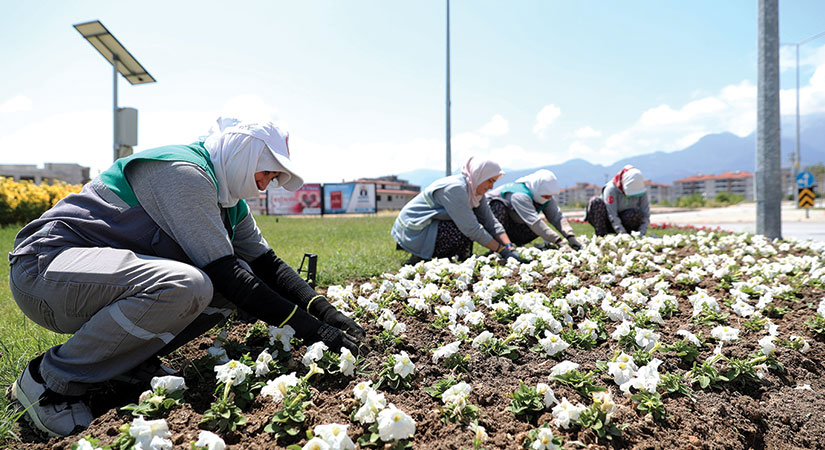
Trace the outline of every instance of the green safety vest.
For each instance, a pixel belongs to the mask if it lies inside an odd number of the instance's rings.
[[[110,168],[100,174],[101,181],[121,199],[131,207],[137,206],[139,202],[125,176],[125,169],[132,161],[141,160],[180,161],[194,164],[202,168],[209,176],[216,185],[216,200],[218,195],[218,183],[209,154],[201,142],[188,145],[174,145],[145,150],[117,160]],[[242,199],[234,206],[227,209],[227,216],[231,229],[227,229],[231,240],[236,225],[248,214],[249,209],[246,201]]]
[[[500,193],[503,198],[506,193],[522,193],[527,195],[532,200],[537,212],[541,212],[544,208],[551,200],[539,205],[533,200],[533,195],[525,183],[510,183],[503,186],[501,189]]]

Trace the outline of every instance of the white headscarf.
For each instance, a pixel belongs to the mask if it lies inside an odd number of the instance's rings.
[[[560,189],[557,178],[553,172],[545,169],[541,169],[533,173],[520,178],[515,181],[518,183],[524,183],[532,194],[532,198],[535,203],[543,204],[549,201],[541,196],[558,196]]]
[[[473,209],[479,206],[483,194],[479,195],[476,191],[478,186],[491,178],[497,178],[505,174],[499,165],[491,160],[481,159],[477,159],[474,157],[470,157],[462,168],[462,174],[467,181],[471,205]]]
[[[266,123],[243,122],[237,119],[220,117],[204,141],[204,146],[209,153],[218,183],[218,202],[224,208],[235,206],[240,199],[258,198],[259,192],[253,174],[263,171],[276,171],[281,173],[270,185],[270,187],[282,186],[286,189],[294,191],[302,185],[303,181],[292,168],[287,145],[288,136],[270,122]]]

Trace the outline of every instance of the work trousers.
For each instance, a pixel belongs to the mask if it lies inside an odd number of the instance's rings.
[[[214,295],[212,283],[205,273],[192,265],[168,259],[137,254],[128,250],[109,248],[83,248],[71,247],[62,251],[42,268],[37,255],[12,256],[9,280],[13,297],[24,314],[39,325],[58,333],[74,333],[67,341],[46,351],[39,369],[48,387],[56,392],[67,395],[83,395],[90,385],[110,379],[131,369],[154,355],[165,355],[206,331],[231,314],[232,306],[222,295]]]
[[[593,227],[595,236],[603,236],[616,233],[611,223],[604,201],[601,197],[593,196],[589,202],[586,210],[585,221],[589,222]],[[619,212],[619,219],[627,232],[638,231],[641,227],[642,219],[642,215],[639,209],[631,208]]]

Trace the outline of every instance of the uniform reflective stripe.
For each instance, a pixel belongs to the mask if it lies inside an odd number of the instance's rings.
[[[150,340],[157,337],[165,343],[169,343],[175,336],[170,333],[166,332],[158,334],[150,332],[138,326],[125,316],[117,302],[108,308],[110,314],[116,323],[122,327],[126,332],[142,340]]]
[[[227,318],[232,312],[232,310],[227,308],[222,308],[206,307],[202,312],[202,314],[211,315],[219,314],[223,315]]]
[[[298,307],[296,304],[293,309],[289,315],[278,327],[279,328],[283,328],[286,323],[290,320],[298,308]]]

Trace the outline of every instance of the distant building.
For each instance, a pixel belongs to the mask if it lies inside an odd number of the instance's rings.
[[[717,193],[724,192],[742,195],[747,200],[754,200],[754,195],[753,174],[746,171],[736,171],[734,172],[727,172],[717,175],[707,175],[701,174],[692,176],[674,181],[675,196],[678,198],[695,194],[699,194],[706,198],[714,198]]]
[[[408,202],[420,192],[420,186],[410,184],[407,180],[399,179],[396,175],[373,178],[362,178],[354,181],[360,183],[374,183],[376,186],[376,204],[377,210],[400,210]]]
[[[69,184],[84,184],[90,181],[90,169],[73,163],[45,163],[44,168],[40,168],[36,165],[16,164],[0,164],[0,177],[12,178],[16,181],[28,180],[38,184],[55,180],[63,181]]]
[[[598,186],[584,182],[578,182],[575,186],[562,189],[560,192],[558,202],[562,206],[566,205],[570,206],[578,204],[582,205],[586,205],[589,201],[591,197],[601,194],[601,186]]]
[[[666,202],[672,202],[674,199],[674,191],[672,186],[665,184],[657,183],[647,180],[644,182],[647,189],[648,199],[650,204],[660,204]]]

